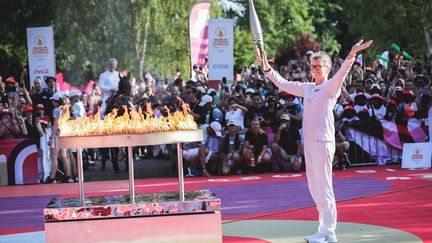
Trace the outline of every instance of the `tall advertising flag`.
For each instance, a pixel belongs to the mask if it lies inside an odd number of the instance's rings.
[[[27,34],[28,56],[29,66],[30,82],[30,86],[34,86],[33,85],[34,80],[38,77],[43,81],[46,76],[50,76],[55,77],[56,73],[54,46],[54,37],[52,25],[47,27],[43,27],[27,28]],[[47,87],[45,86],[47,85],[43,82],[43,86]]]
[[[233,33],[233,29],[234,23],[233,19],[209,19],[209,46],[208,50],[209,72],[209,87],[211,81],[217,81],[214,88],[218,89],[218,85],[222,78],[226,78],[228,80],[233,80],[234,76],[234,71],[233,40],[234,42]]]
[[[259,51],[259,53],[262,59],[262,52],[264,49],[264,44],[262,32],[260,23],[256,12],[254,7],[253,0],[249,0],[249,13],[250,27],[252,34],[253,42],[255,46]]]
[[[210,18],[211,2],[199,2],[192,7],[189,16],[189,35],[190,53],[191,77],[193,74],[193,65],[198,64],[203,67],[205,64],[205,58],[207,57],[208,49],[208,19]]]

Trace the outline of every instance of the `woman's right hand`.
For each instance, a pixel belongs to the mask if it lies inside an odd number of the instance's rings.
[[[270,69],[271,68],[270,63],[269,65],[267,58],[266,53],[263,49],[262,55],[264,60],[262,60],[259,53],[261,52],[257,49],[256,50],[256,59],[258,64],[261,65],[262,65],[264,71],[266,71]]]

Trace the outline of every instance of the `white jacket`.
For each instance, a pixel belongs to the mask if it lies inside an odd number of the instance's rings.
[[[333,110],[336,103],[337,99],[341,92],[341,86],[353,63],[355,58],[345,60],[341,67],[333,77],[319,85],[312,83],[305,83],[288,81],[282,77],[275,71],[273,70],[266,75],[280,90],[284,91],[296,96],[304,97],[303,129],[304,139],[306,141],[335,141],[335,130]]]

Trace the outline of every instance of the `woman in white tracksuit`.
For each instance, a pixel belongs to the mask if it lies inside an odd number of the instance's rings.
[[[267,61],[265,51],[263,57],[264,61],[263,68],[268,78],[281,90],[296,96],[304,97],[304,115],[303,122],[304,148],[308,185],[310,193],[317,207],[319,214],[319,227],[317,233],[304,239],[309,242],[336,242],[337,240],[335,232],[337,215],[336,210],[336,204],[332,184],[332,163],[335,151],[335,131],[333,111],[337,98],[341,92],[341,86],[355,59],[356,53],[370,46],[373,41],[369,41],[364,44],[362,40],[353,46],[348,56],[338,71],[331,79],[327,80],[332,66],[330,57],[325,53],[321,51],[315,53],[310,57],[311,65],[311,74],[315,82],[305,83],[287,81],[271,68]],[[257,60],[260,64],[262,61],[257,53]]]

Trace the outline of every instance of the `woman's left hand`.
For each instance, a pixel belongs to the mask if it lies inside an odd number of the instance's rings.
[[[350,52],[350,55],[355,56],[356,53],[360,51],[368,48],[373,42],[373,40],[370,40],[364,43],[363,44],[363,39],[360,40],[360,41],[353,46]]]

